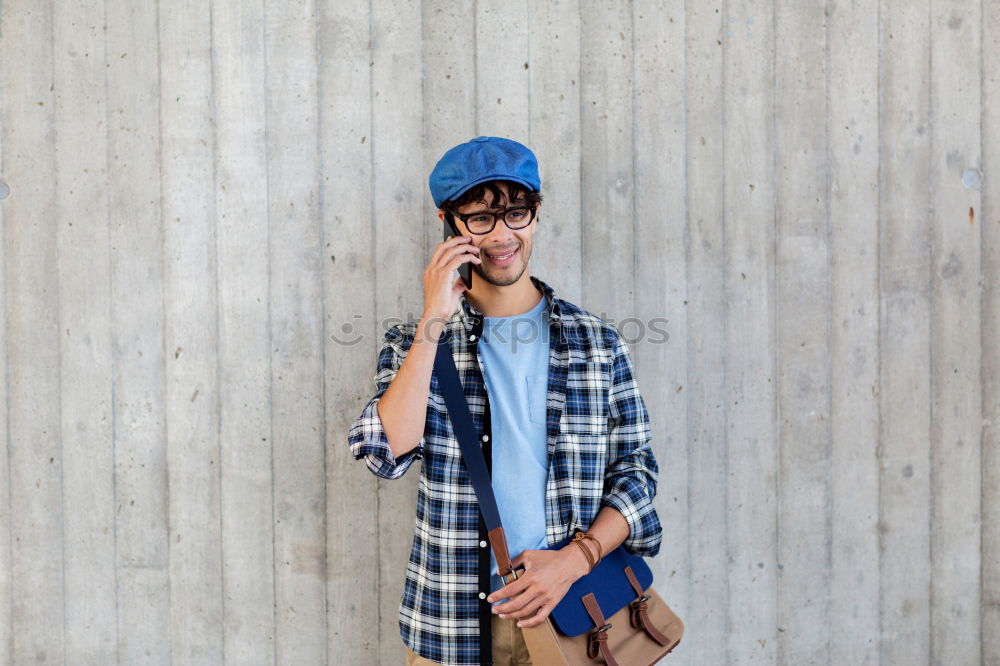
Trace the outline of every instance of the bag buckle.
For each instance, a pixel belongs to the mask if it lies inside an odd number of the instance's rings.
[[[506,576],[501,577],[504,583],[507,584],[519,578],[519,574],[521,574],[527,569],[522,565],[516,568],[512,568],[510,573]]]
[[[644,628],[644,624],[642,614],[648,609],[646,602],[650,599],[650,595],[644,594],[644,595],[630,603],[630,625],[635,629]]]
[[[602,644],[606,644],[607,640],[607,633],[612,627],[612,623],[606,623],[602,626],[591,633],[588,645],[588,655],[591,659],[595,659],[600,654]]]

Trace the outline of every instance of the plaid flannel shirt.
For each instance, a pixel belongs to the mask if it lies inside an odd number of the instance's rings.
[[[547,417],[549,472],[546,488],[547,539],[550,546],[572,535],[576,529],[587,530],[603,505],[614,507],[623,515],[631,529],[624,548],[641,556],[654,556],[660,548],[661,527],[653,505],[658,469],[651,447],[648,413],[637,386],[628,349],[614,325],[554,295],[552,288],[532,275],[531,279],[547,301],[550,341]],[[398,371],[415,337],[416,322],[393,325],[385,334],[375,373],[376,392],[349,431],[348,440],[355,459],[364,459],[371,472],[387,480],[401,477],[417,459],[421,459],[414,537],[407,566],[399,619],[402,639],[419,656],[448,665],[492,664],[491,605],[484,599],[490,591],[490,555],[485,528],[435,374],[431,379],[424,433],[415,449],[395,459],[389,447],[376,406]],[[443,342],[450,345],[488,467],[491,457],[489,402],[477,346],[483,327],[483,315],[461,295],[460,306],[445,327]]]

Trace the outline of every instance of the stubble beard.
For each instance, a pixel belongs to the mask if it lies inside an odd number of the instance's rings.
[[[480,264],[474,266],[474,273],[486,282],[499,287],[509,286],[517,282],[522,276],[527,267],[527,262],[524,258],[525,247],[523,245],[519,248],[522,256],[519,259],[520,267],[516,272],[516,274],[512,274],[499,280],[489,275],[485,268]]]

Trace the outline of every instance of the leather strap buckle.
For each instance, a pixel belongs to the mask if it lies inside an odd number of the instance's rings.
[[[607,632],[612,627],[611,623],[605,623],[604,625],[591,633],[588,645],[588,655],[591,659],[595,659],[601,652],[602,644],[606,644],[607,640]]]
[[[632,627],[637,629],[644,628],[643,616],[646,612],[648,608],[647,603],[649,596],[644,594],[642,597],[631,602],[630,603],[630,623]]]
[[[507,584],[519,578],[522,573],[527,569],[522,565],[511,569],[509,574],[500,577],[506,585]]]

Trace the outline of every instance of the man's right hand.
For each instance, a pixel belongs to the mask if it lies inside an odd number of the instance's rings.
[[[458,305],[460,294],[468,288],[461,278],[453,279],[455,272],[461,264],[468,262],[480,263],[479,248],[475,246],[470,236],[454,236],[438,244],[424,272],[423,278],[424,286],[424,312],[421,320],[434,324],[429,327],[428,336],[439,337],[444,329],[444,322],[448,322]]]

